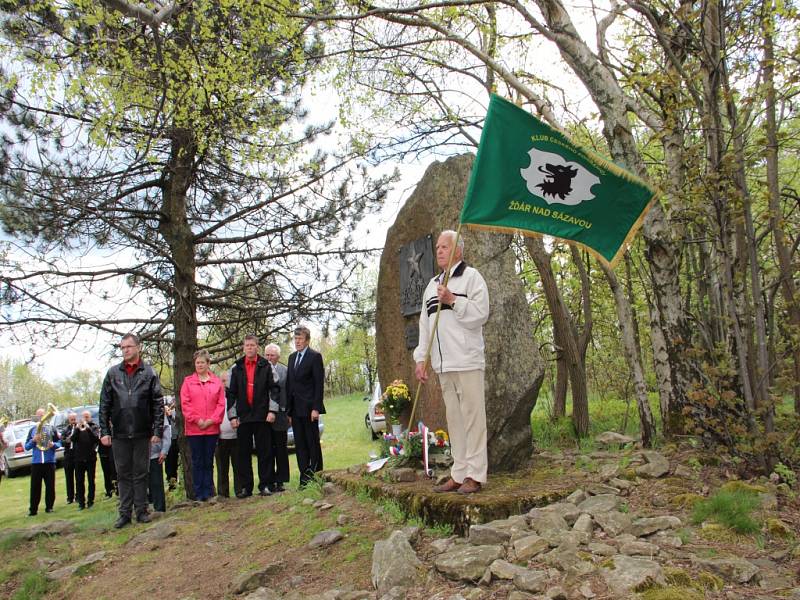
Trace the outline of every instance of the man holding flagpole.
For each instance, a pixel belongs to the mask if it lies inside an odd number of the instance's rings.
[[[463,262],[463,240],[455,231],[448,230],[441,232],[436,245],[436,261],[442,272],[430,281],[423,295],[423,308],[419,322],[419,344],[414,352],[417,379],[424,383],[428,380],[427,362],[430,357],[431,366],[438,376],[442,390],[454,463],[449,481],[433,488],[435,492],[457,492],[463,494],[477,493],[487,481],[488,459],[484,388],[484,372],[485,368],[483,326],[489,315],[489,299],[486,283],[478,271]],[[449,277],[444,277],[449,267]]]

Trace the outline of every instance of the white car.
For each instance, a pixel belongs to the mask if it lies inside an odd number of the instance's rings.
[[[380,384],[376,383],[369,405],[369,409],[365,417],[365,425],[370,432],[373,440],[378,439],[381,433],[386,430],[386,421],[383,409],[381,396],[382,392]]]

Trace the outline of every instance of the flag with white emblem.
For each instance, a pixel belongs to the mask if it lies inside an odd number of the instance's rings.
[[[461,223],[472,227],[527,234],[546,235],[583,246],[599,259],[613,267],[622,255],[626,245],[638,230],[645,215],[655,198],[655,192],[638,178],[611,162],[577,145],[563,134],[551,128],[520,108],[496,95],[492,95],[461,215]]]

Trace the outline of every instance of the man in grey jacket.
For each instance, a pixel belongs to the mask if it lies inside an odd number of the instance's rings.
[[[489,299],[486,283],[478,271],[463,262],[463,240],[459,238],[454,253],[448,284],[444,285],[444,271],[447,267],[458,237],[455,231],[446,230],[441,233],[436,243],[436,261],[442,273],[430,281],[423,295],[423,310],[419,320],[419,344],[413,353],[416,364],[416,377],[424,383],[428,378],[426,355],[429,343],[432,337],[430,360],[432,368],[438,375],[446,410],[446,415],[454,463],[449,481],[433,489],[437,492],[457,492],[463,494],[478,493],[487,479],[488,462],[484,388],[484,345],[482,328],[489,315]],[[437,331],[432,330],[440,303],[441,309]]]

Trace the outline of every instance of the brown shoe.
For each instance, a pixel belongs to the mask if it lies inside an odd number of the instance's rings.
[[[453,479],[451,477],[448,481],[443,484],[434,487],[433,491],[437,493],[442,493],[456,491],[462,486]]]
[[[482,488],[481,483],[477,482],[471,478],[467,477],[459,488],[458,491],[459,494],[470,494],[479,492]]]

